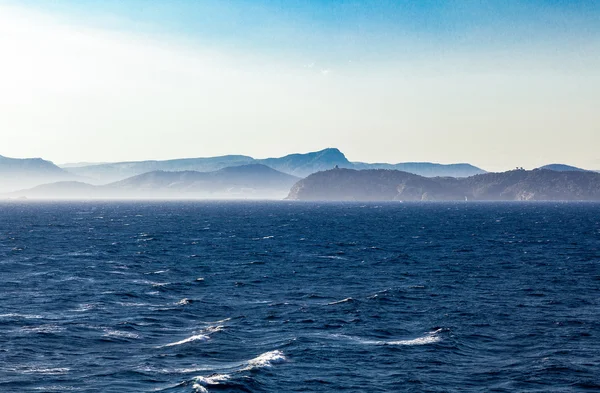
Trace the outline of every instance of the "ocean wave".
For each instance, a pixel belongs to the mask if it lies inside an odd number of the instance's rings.
[[[204,333],[210,334],[222,331],[225,327],[221,325],[218,325],[214,326],[210,326],[204,329]]]
[[[171,347],[185,344],[196,341],[206,341],[210,338],[208,335],[202,334],[197,334],[179,341],[163,345],[158,347],[158,348]]]
[[[123,338],[138,339],[140,336],[138,334],[130,332],[121,331],[110,329],[104,329],[105,334],[102,336],[109,337],[118,337]]]
[[[377,345],[386,345],[407,346],[411,346],[424,345],[436,343],[441,341],[442,339],[438,334],[444,330],[440,328],[432,331],[423,336],[412,339],[399,340],[381,341],[375,341],[374,343]]]
[[[33,390],[40,391],[48,392],[52,392],[57,391],[55,392],[76,391],[80,391],[83,389],[72,387],[73,386],[53,385],[49,385],[51,386],[34,387]]]
[[[279,364],[285,362],[287,359],[282,351],[278,350],[275,350],[266,352],[250,360],[242,362],[237,365],[238,369],[230,371],[228,374],[220,373],[214,373],[206,377],[202,376],[193,377],[193,387],[197,393],[208,393],[208,387],[227,384],[237,376],[246,371],[256,370],[273,367],[273,365]]]
[[[392,346],[414,346],[431,344],[436,343],[442,341],[442,338],[438,334],[444,330],[440,328],[434,331],[430,332],[423,336],[411,339],[395,340],[371,340],[358,337],[343,335],[339,334],[333,335],[331,337],[351,340],[359,343],[363,345]]]
[[[350,297],[349,297],[342,300],[331,302],[326,305],[335,305],[350,302],[354,302],[354,299]]]
[[[38,326],[25,326],[20,329],[24,332],[32,333],[49,334],[62,332],[66,330],[66,328],[61,326],[55,325],[42,325]]]
[[[402,340],[382,342],[382,345],[401,345],[408,346],[419,345],[423,345],[435,343],[441,341],[441,337],[434,335],[429,335],[417,338],[409,340]]]
[[[268,352],[264,353],[255,358],[248,361],[247,366],[242,369],[242,371],[246,370],[250,370],[264,368],[269,368],[276,364],[282,363],[286,361],[286,358],[282,351],[278,350]]]
[[[194,383],[192,387],[196,390],[196,392],[202,393],[206,393],[209,391],[205,388],[208,386],[220,385],[230,380],[231,376],[227,374],[213,374],[207,377],[198,376],[194,378]]]
[[[59,368],[39,367],[29,367],[15,371],[18,371],[24,374],[32,374],[53,375],[61,375],[69,373],[70,369],[68,368]]]
[[[6,314],[0,314],[0,319],[41,319],[44,317],[40,315],[28,314],[8,313]]]
[[[98,307],[98,304],[86,303],[85,304],[81,304],[76,308],[69,311],[78,312],[86,312],[94,309]]]

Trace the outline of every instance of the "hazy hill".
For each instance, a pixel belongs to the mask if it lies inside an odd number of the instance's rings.
[[[42,184],[29,189],[11,192],[8,196],[13,197],[42,198],[54,198],[58,199],[73,198],[86,198],[99,197],[101,192],[101,187],[92,185],[86,183],[75,181],[62,181],[60,182]]]
[[[233,155],[217,157],[180,159],[161,161],[146,161],[113,163],[93,165],[69,166],[68,170],[76,174],[90,178],[96,184],[105,184],[152,171],[196,171],[205,172],[218,170],[223,168],[248,164],[262,164],[285,173],[300,177],[304,177],[316,172],[334,168],[334,167],[360,169],[397,169],[430,177],[437,176],[446,176],[463,177],[486,172],[481,169],[468,164],[454,164],[446,165],[431,163],[410,163],[390,164],[382,163],[372,164],[356,162],[350,162],[341,151],[335,148],[328,148],[317,152],[292,154],[276,158],[256,159],[247,156]]]
[[[11,158],[0,156],[0,192],[5,192],[21,188],[31,187],[38,184],[58,181],[72,179],[77,177],[60,168],[51,162],[40,158],[22,159]]]
[[[246,196],[275,197],[284,196],[289,189],[299,178],[280,172],[266,166],[258,164],[250,164],[241,166],[224,168],[217,171],[207,172],[186,171],[178,172],[155,171],[136,176],[106,186],[103,188],[121,192],[126,191],[142,197],[147,193],[162,196],[192,195],[211,197],[225,197]]]
[[[158,198],[162,197],[175,198],[255,198],[280,199],[287,195],[290,188],[299,178],[279,172],[266,166],[258,164],[252,164],[234,167],[230,167],[210,172],[184,171],[175,172],[159,171],[150,172],[106,185],[97,186],[78,182],[61,182],[41,185],[30,189],[11,193],[11,197],[25,196],[29,198]]]
[[[546,169],[550,170],[563,172],[566,171],[587,171],[587,170],[580,168],[568,165],[562,164],[548,164],[550,165],[546,165],[539,168],[537,169]]]
[[[452,178],[446,177],[428,178],[394,170],[363,170],[335,169],[313,174],[295,184],[288,195],[288,199],[297,200],[359,200],[363,201],[400,200],[404,201],[425,200],[558,200],[600,200],[600,174],[592,172],[559,172],[548,170],[535,170],[531,171],[519,170],[500,173],[491,173],[462,178]]]
[[[206,172],[218,170],[227,167],[252,163],[254,159],[250,157],[238,155],[229,155],[217,157],[176,159],[161,161],[152,160],[150,161],[139,161],[112,163],[74,167],[67,169],[72,173],[90,178],[95,184],[104,184],[121,180],[134,176],[154,171],[193,171]]]
[[[463,163],[455,164],[443,164],[424,162],[412,162],[393,164],[380,163],[368,164],[370,163],[354,162],[352,168],[357,169],[386,169],[403,171],[427,177],[466,177],[478,174],[488,173],[487,172],[470,164]]]

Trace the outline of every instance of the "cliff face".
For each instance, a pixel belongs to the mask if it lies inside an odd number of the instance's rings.
[[[295,184],[287,197],[292,200],[389,201],[397,200],[406,201],[420,201],[485,200],[495,201],[534,200],[600,200],[600,174],[591,172],[559,172],[548,170],[536,170],[530,171],[518,170],[501,173],[489,173],[460,179],[447,177],[427,178],[395,170],[366,170],[334,169],[311,175]]]

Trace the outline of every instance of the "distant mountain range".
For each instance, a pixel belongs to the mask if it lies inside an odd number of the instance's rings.
[[[428,178],[446,177],[451,178],[465,178],[488,173],[482,169],[466,163],[448,165],[424,162],[391,163],[369,163],[349,161],[341,151],[335,148],[328,148],[320,151],[300,154],[292,154],[275,158],[258,159],[242,155],[230,155],[214,157],[108,163],[91,163],[65,164],[61,167],[42,159],[14,159],[0,156],[0,194],[27,189],[27,193],[39,195],[65,195],[69,193],[80,195],[121,195],[127,190],[127,194],[136,195],[140,192],[169,195],[178,193],[212,195],[216,197],[235,197],[252,195],[251,190],[262,190],[260,195],[279,195],[284,184],[291,183],[292,179],[303,178],[315,173],[336,168],[359,170],[372,170],[381,169],[401,171]],[[267,192],[267,185],[258,181],[260,177],[275,178],[274,173],[267,174],[265,168],[275,171],[279,177],[275,184],[276,193]],[[586,172],[582,169],[562,164],[552,164],[542,168],[563,172]],[[32,188],[44,183],[44,187]],[[281,175],[287,175],[286,181]],[[48,185],[57,182],[61,184]]]
[[[444,176],[463,177],[486,172],[469,164],[456,164],[446,165],[431,163],[415,163],[393,164],[380,163],[372,164],[357,162],[350,162],[340,150],[333,148],[329,148],[320,151],[301,154],[291,154],[283,157],[275,158],[257,159],[247,156],[233,155],[205,158],[196,158],[156,161],[125,162],[78,166],[73,166],[69,164],[65,166],[71,173],[91,179],[97,184],[102,184],[122,180],[129,177],[157,170],[168,171],[196,171],[205,172],[219,170],[227,167],[251,164],[262,164],[284,173],[300,177],[305,177],[316,172],[334,168],[336,165],[341,168],[370,169],[380,168],[389,169],[400,169],[426,176]]]
[[[397,170],[369,170],[335,169],[313,174],[295,184],[287,198],[293,200],[375,201],[437,201],[460,200],[504,201],[527,200],[600,200],[600,174],[589,171],[556,171],[545,169],[527,170],[516,170],[500,173],[490,173],[477,175],[466,178],[450,178],[446,177],[428,178]]]
[[[81,182],[66,181],[40,185],[33,188],[10,193],[12,197],[44,198],[197,198],[243,198],[282,199],[288,192],[291,186],[300,179],[260,164],[252,164],[234,167],[230,167],[210,172],[184,171],[176,172],[154,171],[128,178],[124,180],[104,185],[93,185]]]

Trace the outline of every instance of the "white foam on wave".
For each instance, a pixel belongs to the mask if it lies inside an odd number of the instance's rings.
[[[80,388],[76,388],[72,386],[55,385],[52,385],[48,386],[34,387],[33,390],[47,392],[51,392],[58,391],[56,392],[75,391],[81,391],[81,389]]]
[[[231,379],[231,376],[227,374],[213,374],[207,377],[198,376],[194,378],[194,383],[192,387],[198,392],[203,393],[207,393],[208,391],[205,387],[210,386],[219,385]]]
[[[44,316],[38,315],[28,314],[8,313],[6,314],[0,314],[0,319],[42,319],[43,317]]]
[[[276,364],[282,363],[287,360],[283,352],[278,350],[266,352],[250,360],[236,364],[237,370],[231,372],[239,373],[247,371],[265,368],[269,368]],[[193,387],[197,393],[209,393],[207,387],[218,385],[220,385],[232,379],[235,376],[231,374],[220,374],[216,373],[207,377],[199,376],[193,378],[194,383]]]
[[[81,304],[76,308],[71,311],[78,312],[86,312],[94,309],[98,307],[96,304],[88,303],[84,303],[86,304]]]
[[[205,329],[204,330],[205,333],[209,334],[218,332],[222,331],[225,327],[221,325],[218,325],[214,326],[210,326]]]
[[[437,329],[437,330],[430,332],[423,336],[412,339],[400,340],[368,340],[356,337],[341,335],[333,335],[333,337],[353,340],[365,345],[379,345],[383,346],[387,345],[396,346],[411,346],[424,345],[436,343],[442,341],[442,339],[438,334],[444,329]]]
[[[211,325],[215,325],[224,323],[229,321],[233,318],[229,317],[221,320],[208,322],[201,322],[204,324]]]
[[[62,332],[66,330],[66,328],[61,326],[48,324],[50,325],[30,326],[25,326],[21,328],[21,331],[31,333],[37,333],[46,334],[57,333]]]
[[[350,297],[349,297],[342,300],[331,302],[327,304],[329,305],[335,305],[354,301],[354,299]]]
[[[282,351],[278,350],[268,352],[264,353],[255,358],[248,361],[246,367],[241,370],[248,370],[264,368],[269,368],[276,364],[282,363],[286,361],[286,358]]]
[[[196,341],[206,341],[210,338],[208,335],[202,334],[197,334],[179,341],[163,345],[158,347],[158,348],[167,347],[171,347],[185,344]]]
[[[435,343],[441,341],[441,337],[434,335],[428,335],[426,336],[417,338],[410,340],[402,340],[383,342],[383,345],[397,345],[406,346],[423,345]]]
[[[402,340],[382,341],[376,343],[379,345],[386,345],[409,346],[424,345],[436,343],[441,341],[443,339],[437,334],[444,330],[441,328],[428,333],[424,336],[412,339]]]
[[[37,367],[30,367],[25,369],[19,370],[21,373],[28,374],[32,374],[53,375],[59,375],[66,374],[71,370],[68,368],[57,368]]]
[[[126,338],[137,339],[141,336],[135,333],[116,330],[105,328],[104,330],[105,334],[102,336],[107,337],[115,337]]]

